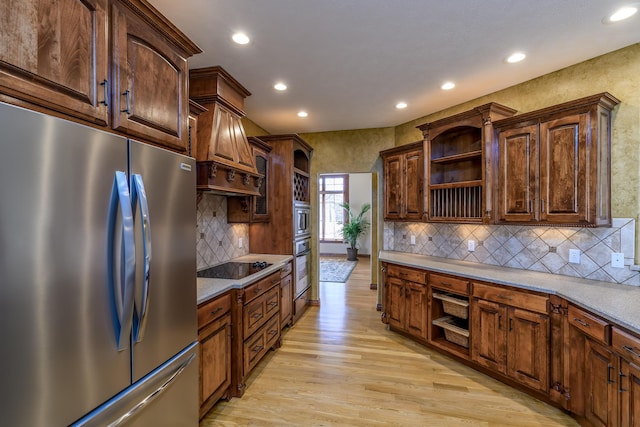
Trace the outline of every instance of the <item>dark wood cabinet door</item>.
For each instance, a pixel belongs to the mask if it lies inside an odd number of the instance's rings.
[[[218,399],[224,395],[231,383],[231,315],[227,314],[200,331],[200,407],[200,416],[205,415]]]
[[[498,304],[488,301],[480,299],[475,299],[472,308],[471,330],[472,340],[472,360],[481,365],[505,374],[506,342],[506,331],[502,322],[506,322],[505,315],[505,308]]]
[[[509,307],[508,311],[507,358],[507,374],[525,385],[543,391],[547,391],[549,387],[549,316]]]
[[[108,92],[108,56],[107,9],[106,0],[60,0],[56,1],[24,0],[18,2],[6,1],[0,2],[0,92],[42,107],[100,125],[107,125],[108,109],[105,96]]]
[[[620,381],[618,390],[620,395],[620,426],[625,427],[635,427],[640,426],[640,367],[622,358],[620,362],[619,382]]]
[[[252,216],[251,220],[254,222],[270,222],[269,202],[270,167],[269,152],[257,146],[252,146],[254,159],[257,171],[264,176],[264,177],[259,188],[260,196],[254,196],[252,199]]]
[[[404,281],[393,277],[388,277],[386,284],[387,292],[387,298],[385,310],[386,311],[388,324],[393,327],[399,329],[404,330],[405,322],[404,323],[405,315],[405,310]]]
[[[585,417],[595,426],[617,426],[617,406],[618,392],[617,363],[616,356],[606,347],[587,338],[585,346],[585,373],[584,371],[586,389],[585,398]]]
[[[422,220],[423,214],[423,163],[424,165],[422,150],[406,153],[404,156],[405,170],[402,174],[403,181],[404,219],[418,221]]]
[[[293,291],[292,284],[292,275],[289,274],[281,279],[280,285],[281,293],[280,310],[281,328],[287,325],[291,324],[292,314],[293,297],[292,292]]]
[[[502,131],[499,135],[499,171],[498,180],[499,192],[497,213],[499,222],[526,222],[538,220],[536,212],[537,195],[536,194],[538,174],[538,125],[533,125]]]
[[[598,177],[588,175],[587,164],[588,149],[586,133],[588,114],[577,114],[560,119],[541,123],[540,128],[540,220],[552,223],[578,223],[587,221],[587,188],[590,180],[594,180]]]
[[[427,304],[426,297],[426,285],[417,283],[407,282],[405,284],[405,308],[404,310],[406,314],[406,329],[408,333],[422,339],[426,339]]]
[[[402,209],[402,155],[393,155],[384,159],[384,172],[385,186],[384,191],[385,205],[384,218],[388,220],[401,219],[403,214]]]
[[[188,75],[187,60],[173,49],[167,40],[159,34],[148,24],[122,3],[114,2],[112,9],[112,55],[113,67],[112,114],[113,128],[180,152],[186,152],[188,143]]]

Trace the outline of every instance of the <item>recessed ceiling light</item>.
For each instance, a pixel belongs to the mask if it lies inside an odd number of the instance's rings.
[[[274,89],[278,90],[279,91],[285,91],[287,89],[287,85],[281,82],[279,82],[274,85]]]
[[[624,20],[629,18],[635,14],[639,9],[635,6],[627,6],[619,9],[616,12],[609,16],[608,20],[611,22],[616,22]]]
[[[407,103],[403,102],[398,102],[400,103],[397,103],[395,107],[398,109],[403,109],[407,107]]]
[[[509,63],[516,63],[521,61],[525,59],[527,55],[521,52],[516,52],[512,54],[505,60]]]
[[[309,114],[305,111],[301,111],[297,113],[297,116],[303,118],[307,117],[308,115]]]
[[[233,34],[232,38],[235,43],[239,44],[244,45],[249,43],[250,39],[249,38],[246,34],[238,32],[238,33]]]
[[[445,90],[449,90],[454,88],[455,86],[456,85],[452,82],[445,82],[441,87],[441,89]]]

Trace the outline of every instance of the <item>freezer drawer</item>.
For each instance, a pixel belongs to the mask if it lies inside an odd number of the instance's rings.
[[[198,365],[197,355],[198,343],[195,342],[173,358],[132,386],[116,396],[72,425],[74,427],[124,426],[129,427],[194,427],[198,425],[199,418],[198,395]]]

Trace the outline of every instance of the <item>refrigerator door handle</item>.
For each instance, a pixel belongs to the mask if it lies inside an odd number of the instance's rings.
[[[130,337],[133,311],[135,266],[135,244],[134,239],[133,216],[130,201],[129,189],[126,174],[116,170],[109,207],[107,236],[108,248],[108,270],[111,298],[115,313],[114,326],[117,349],[120,351],[128,348]]]
[[[133,196],[132,194],[133,207],[139,205],[139,212],[142,229],[142,235],[144,262],[143,271],[143,278],[140,307],[137,308],[137,321],[134,327],[134,341],[139,342],[143,341],[147,318],[149,301],[149,288],[150,270],[152,257],[151,246],[151,236],[148,204],[142,176],[138,174],[133,174],[132,179],[133,183],[132,188]]]
[[[164,392],[196,358],[196,353],[193,353],[185,360],[163,381],[161,385],[156,388],[147,395],[128,411],[112,422],[108,424],[108,427],[117,427],[127,422],[132,417],[152,402]]]

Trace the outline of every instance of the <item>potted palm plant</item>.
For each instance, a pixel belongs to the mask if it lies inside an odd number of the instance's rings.
[[[346,211],[348,222],[344,223],[341,232],[345,243],[349,245],[347,248],[347,260],[353,261],[357,261],[357,245],[359,237],[365,234],[370,224],[368,219],[364,215],[371,207],[371,205],[367,203],[362,206],[359,214],[355,215],[351,210],[351,208],[348,202],[345,202],[339,205]]]

